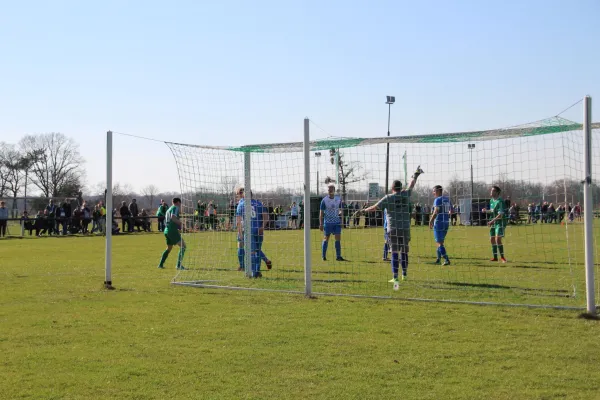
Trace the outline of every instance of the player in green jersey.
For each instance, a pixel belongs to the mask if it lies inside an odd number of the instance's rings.
[[[167,248],[163,253],[158,268],[164,268],[164,263],[166,260],[174,245],[178,245],[180,247],[176,269],[181,270],[185,269],[182,264],[183,257],[186,249],[185,243],[183,240],[179,231],[183,226],[182,222],[180,219],[180,212],[181,200],[178,198],[173,198],[171,207],[167,211],[165,215],[165,225],[164,234],[166,241]]]
[[[488,221],[488,225],[490,228],[490,239],[492,247],[493,257],[490,261],[498,261],[498,251],[500,254],[500,260],[503,264],[507,262],[504,256],[504,249],[502,241],[506,224],[506,215],[504,201],[500,196],[501,190],[498,186],[492,186],[490,196],[491,194],[490,209],[483,209],[482,212],[491,214],[492,218]]]

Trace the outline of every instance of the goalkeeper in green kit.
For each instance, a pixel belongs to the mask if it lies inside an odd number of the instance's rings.
[[[165,215],[165,222],[166,226],[164,230],[164,234],[166,241],[167,248],[163,253],[158,268],[164,268],[164,263],[169,255],[174,245],[178,245],[180,248],[178,256],[177,265],[177,270],[184,270],[182,262],[186,248],[185,243],[183,240],[179,231],[183,226],[182,222],[180,219],[180,212],[181,200],[178,198],[173,198],[171,207],[167,211]]]
[[[490,209],[482,209],[482,213],[487,213],[492,215],[492,219],[488,220],[488,225],[490,228],[490,241],[491,241],[493,257],[490,261],[498,261],[498,251],[500,254],[500,261],[505,264],[507,261],[504,256],[504,249],[502,241],[504,234],[506,223],[506,216],[504,202],[500,195],[501,189],[497,186],[492,186],[491,190]]]

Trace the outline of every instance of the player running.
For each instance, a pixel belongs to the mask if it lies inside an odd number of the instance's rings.
[[[180,219],[180,210],[181,202],[180,198],[172,198],[172,206],[167,211],[165,215],[165,224],[164,235],[166,240],[167,248],[162,254],[162,256],[158,268],[164,268],[164,263],[169,255],[174,245],[180,246],[176,268],[176,269],[181,270],[185,269],[182,264],[182,262],[186,248],[185,243],[181,236],[179,230],[183,228],[182,222]]]
[[[449,229],[450,221],[450,214],[452,209],[452,205],[449,198],[443,195],[443,189],[441,185],[437,185],[433,188],[433,192],[436,197],[433,204],[433,211],[430,218],[429,226],[434,232],[434,239],[437,244],[437,258],[434,264],[440,264],[441,258],[443,257],[442,265],[450,265],[450,261],[445,248],[444,243],[446,235]]]
[[[328,196],[323,198],[320,205],[319,222],[320,231],[324,232],[324,237],[322,243],[322,258],[325,262],[330,234],[333,234],[335,239],[336,261],[346,261],[341,255],[341,229],[342,231],[340,214],[341,206],[341,199],[337,196],[335,196],[335,185],[328,185]]]
[[[252,277],[257,278],[263,277],[260,271],[261,260],[264,260],[268,269],[272,269],[272,263],[262,251],[262,246],[264,238],[264,229],[269,220],[267,210],[260,201],[252,198],[251,202],[252,214],[250,225],[251,245],[251,265]],[[244,188],[239,188],[236,194],[240,197],[236,212],[236,222],[238,233],[237,237],[238,241],[238,258],[240,271],[245,269],[244,230],[245,203]]]
[[[491,189],[490,209],[482,209],[482,213],[488,213],[492,215],[492,219],[488,222],[488,226],[490,226],[490,239],[492,247],[493,258],[489,261],[498,261],[498,251],[500,254],[500,261],[505,264],[507,261],[504,256],[504,249],[502,241],[506,224],[505,217],[505,207],[503,199],[500,197],[501,189],[497,186],[493,185]]]

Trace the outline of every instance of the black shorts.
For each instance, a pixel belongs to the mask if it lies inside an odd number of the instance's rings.
[[[292,215],[291,218],[291,220],[297,220],[298,218],[298,216],[296,215]]]

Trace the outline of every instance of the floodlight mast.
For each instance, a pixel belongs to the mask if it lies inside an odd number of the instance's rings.
[[[391,105],[395,103],[395,96],[386,96],[386,103],[384,103],[388,105],[388,114],[387,135],[389,138],[390,134],[390,129],[391,109]],[[385,189],[385,193],[387,194],[389,190],[389,141],[386,146],[386,166]]]

